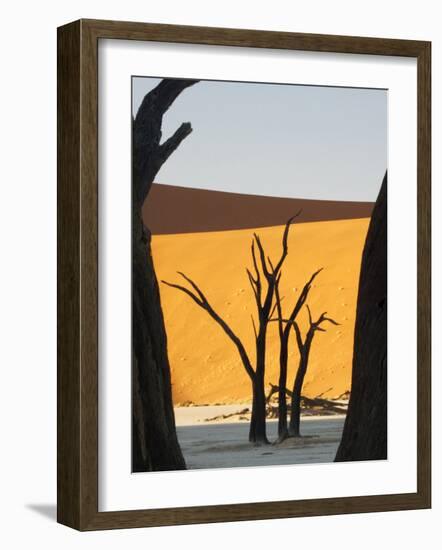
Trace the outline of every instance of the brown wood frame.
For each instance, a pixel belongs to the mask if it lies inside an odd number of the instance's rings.
[[[94,20],[80,20],[58,28],[58,407],[58,491],[58,522],[80,530],[91,530],[338,514],[429,508],[431,504],[431,415],[430,343],[431,284],[430,277],[431,85],[431,42],[416,41],[184,26]],[[104,512],[98,512],[98,363],[97,214],[98,208],[97,185],[98,42],[101,38],[313,51],[415,57],[418,69],[418,189],[417,198],[418,220],[418,367],[417,390],[418,422],[417,493],[207,506]]]

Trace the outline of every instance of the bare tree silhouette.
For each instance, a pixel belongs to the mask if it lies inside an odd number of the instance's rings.
[[[257,310],[257,324],[252,315],[252,323],[255,337],[256,351],[256,362],[253,367],[248,354],[240,339],[222,317],[215,311],[198,285],[181,271],[177,273],[190,285],[191,289],[178,284],[161,281],[166,285],[184,292],[200,307],[208,313],[234,344],[239,354],[243,366],[250,379],[252,387],[252,411],[249,435],[249,441],[258,444],[268,444],[266,429],[266,408],[265,387],[264,383],[265,373],[266,340],[268,324],[274,310],[273,301],[275,290],[278,284],[282,267],[288,253],[288,239],[290,227],[294,219],[300,214],[298,213],[287,221],[283,234],[282,243],[282,253],[275,266],[266,254],[260,238],[255,232],[251,247],[251,254],[253,266],[252,270],[246,269],[247,275],[252,288]]]
[[[278,442],[281,442],[289,436],[287,417],[287,395],[286,391],[287,381],[288,352],[289,340],[291,329],[296,318],[302,307],[306,301],[313,282],[317,276],[322,270],[322,268],[313,273],[313,274],[304,286],[296,302],[288,319],[284,320],[281,303],[284,298],[280,296],[279,287],[280,278],[278,278],[275,287],[275,303],[277,314],[277,318],[270,321],[278,321],[278,329],[280,341],[280,347],[279,364],[280,362],[278,389]]]
[[[163,79],[156,87],[145,96],[133,122],[132,193],[132,345],[132,370],[133,374],[132,391],[132,471],[168,470],[185,468],[185,463],[176,434],[171,391],[170,370],[167,352],[167,340],[158,286],[151,253],[151,237],[149,229],[144,226],[141,213],[142,206],[149,192],[156,174],[169,157],[192,131],[190,123],[183,123],[169,139],[161,143],[162,117],[181,92],[198,81],[192,80]]]
[[[336,326],[340,324],[331,318],[326,316],[326,312],[322,313],[316,321],[313,321],[310,309],[308,305],[306,305],[308,313],[309,323],[309,327],[303,340],[298,323],[295,321],[290,323],[293,327],[296,335],[296,339],[300,355],[297,373],[295,377],[292,393],[289,428],[289,435],[293,437],[300,437],[300,416],[301,394],[304,381],[308,366],[309,356],[313,340],[316,332],[327,332],[320,326],[325,322],[329,322]]]

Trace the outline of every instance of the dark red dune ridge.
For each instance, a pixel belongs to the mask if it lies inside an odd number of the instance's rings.
[[[366,218],[371,216],[374,202],[356,202],[283,198],[205,190],[154,183],[143,208],[143,220],[153,235],[233,230],[275,226],[284,224],[288,219],[300,210],[303,210],[296,221],[300,222],[327,221],[332,220]]]

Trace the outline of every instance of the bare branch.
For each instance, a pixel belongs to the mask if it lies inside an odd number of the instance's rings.
[[[255,271],[256,275],[256,278],[259,282],[260,276],[259,269],[258,269],[255,250],[254,240],[252,240],[251,250],[252,254],[252,258]]]
[[[248,268],[246,268],[246,271],[250,282],[252,286],[256,288],[256,286],[258,282],[253,276]]]
[[[303,343],[301,332],[299,327],[296,321],[293,322],[293,326],[296,336],[297,344],[300,351],[302,351],[302,350],[304,346],[304,341]]]
[[[320,396],[316,396],[315,398],[309,398],[303,395],[302,394],[301,399],[305,405],[315,407],[320,406],[327,410],[342,414],[347,413],[347,407],[338,405],[337,400],[329,400],[325,399]],[[270,387],[268,395],[266,401],[268,402],[273,395],[278,392],[279,388],[277,385],[270,383]],[[293,397],[293,392],[287,388],[285,388],[285,394],[289,397]]]
[[[177,273],[187,281],[194,289],[198,294],[202,302],[207,303],[208,303],[207,299],[199,288],[194,281],[193,281],[183,273],[179,271]]]
[[[246,270],[247,274],[253,291],[258,308],[259,309],[261,309],[261,304],[259,288],[258,283],[253,277],[251,273],[247,268]]]
[[[188,289],[180,285],[176,284],[170,283],[164,280],[160,281],[166,285],[173,288],[180,290],[185,293],[195,301],[199,306],[204,308],[205,306],[204,302],[202,301]]]
[[[252,277],[252,279],[254,282],[256,286],[256,291],[255,296],[259,311],[260,310],[262,306],[261,301],[261,295],[262,289],[260,272],[258,268],[255,251],[254,240],[252,239],[251,249],[252,257],[253,264],[256,275],[256,279]]]
[[[324,320],[327,313],[328,312],[323,312],[319,317],[317,320],[314,324],[320,324]]]
[[[307,303],[306,306],[308,313],[310,327],[311,326],[314,324],[312,320],[312,317],[310,308]]]
[[[322,271],[323,267],[312,274],[312,275],[303,288],[289,317],[289,319],[283,322],[287,322],[285,329],[285,335],[287,339],[289,332],[291,326],[293,322],[297,317],[298,314],[305,302],[307,298],[313,281],[316,277],[316,276]]]
[[[312,283],[317,276],[324,268],[321,268],[314,272],[310,278],[304,286],[299,296],[294,309],[290,317],[293,320],[299,312],[301,308],[304,304],[308,296],[308,294],[311,288]]]
[[[132,128],[133,136],[133,153],[132,157],[133,177],[133,200],[140,208],[149,193],[153,181],[161,167],[167,159],[191,131],[190,123],[183,123],[170,138],[160,145],[162,134],[162,122],[163,116],[178,96],[187,88],[198,82],[197,80],[179,79],[169,79],[165,78],[157,86],[145,95],[134,119]]]
[[[260,256],[261,265],[263,273],[267,280],[271,280],[272,278],[272,274],[268,271],[264,250],[259,236],[255,233],[254,236],[256,244],[257,242],[258,249]]]
[[[340,326],[340,323],[337,322],[333,319],[328,317],[325,317],[324,316],[323,321],[327,321],[331,323],[336,326]]]
[[[281,268],[286,257],[288,253],[288,238],[290,227],[294,220],[301,214],[302,210],[300,210],[286,222],[286,224],[283,235],[282,244],[283,251],[279,261],[274,270],[273,270],[276,275]]]
[[[313,321],[311,311],[308,305],[308,303],[306,306],[308,311],[310,327],[309,331],[317,331],[326,332],[326,330],[325,329],[320,327],[320,325],[324,322],[329,322],[335,326],[339,326],[339,323],[337,322],[333,319],[326,316],[327,312],[323,312],[316,321]]]
[[[183,286],[162,281],[166,285],[179,290],[185,293],[212,317],[218,324],[235,345],[241,358],[244,367],[251,380],[254,381],[255,373],[251,365],[251,363],[247,353],[240,339],[225,321],[218,314],[212,307],[196,283],[184,274],[180,272],[177,272],[196,290],[198,297],[191,291]]]
[[[163,164],[168,158],[178,147],[183,140],[192,132],[192,128],[190,123],[186,122],[181,124],[181,125],[170,138],[165,141],[159,148],[159,157]]]
[[[311,286],[314,280],[317,276],[324,268],[321,268],[314,272],[309,280],[306,284],[305,286]]]
[[[253,277],[253,276],[248,268],[246,268],[246,271],[251,285],[254,290],[256,290],[257,281]]]
[[[272,318],[274,313],[278,306],[278,302],[276,300],[269,315],[269,321],[278,320],[279,320],[279,316],[275,319]]]
[[[255,338],[256,340],[257,338],[257,331],[255,323],[253,316],[252,314],[251,317]]]
[[[279,275],[276,280],[275,289],[275,305],[270,314],[270,321],[273,314],[276,306],[278,314],[278,321],[278,327],[281,345],[284,337],[284,331],[282,317],[282,312],[281,303],[283,299],[280,296],[279,290],[279,286],[281,275]]]
[[[136,115],[135,119],[135,123],[139,125],[145,123],[146,120],[151,120],[153,116],[158,117],[162,117],[182,91],[187,88],[199,82],[198,80],[182,79],[173,79],[165,78],[154,88],[149,93],[145,95]]]
[[[320,328],[320,325],[324,322],[329,322],[336,326],[340,326],[338,325],[340,324],[331,318],[325,316],[327,312],[323,312],[320,316],[317,321],[313,323],[314,329],[319,331],[326,332],[326,330],[322,328]]]

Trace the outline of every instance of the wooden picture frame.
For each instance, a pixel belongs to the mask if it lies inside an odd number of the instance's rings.
[[[339,514],[427,508],[431,507],[430,336],[430,216],[431,124],[431,46],[429,42],[387,39],[198,27],[110,21],[80,20],[58,28],[58,460],[58,522],[83,531],[92,530]],[[206,506],[105,512],[98,512],[98,207],[98,123],[98,41],[103,38],[274,49],[412,57],[417,59],[418,83],[418,197],[418,301],[417,338],[418,342],[417,411],[417,493],[412,493]]]

